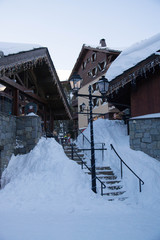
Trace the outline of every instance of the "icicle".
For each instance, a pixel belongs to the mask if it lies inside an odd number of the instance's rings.
[[[143,72],[146,79],[147,78],[146,74],[146,70],[147,69],[143,68]]]

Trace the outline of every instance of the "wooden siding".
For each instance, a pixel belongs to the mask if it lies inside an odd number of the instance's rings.
[[[103,73],[104,72],[100,72],[98,68],[98,63],[100,62],[107,61],[106,53],[101,52],[89,51],[88,51],[86,55],[83,60],[83,61],[78,70],[78,74],[82,77],[83,81],[82,86],[83,84],[83,86],[97,78],[97,77],[102,75]],[[88,72],[94,70],[92,69],[97,68],[97,73],[94,77],[90,76],[88,76]],[[96,60],[94,61],[91,60],[93,52],[94,53],[96,53]],[[86,63],[86,65],[84,69],[82,68],[82,64],[85,63]],[[105,69],[104,74],[106,71]]]
[[[160,75],[158,72],[155,74],[152,73],[146,78],[141,79],[143,80],[137,81],[137,87],[136,91],[133,91],[132,89],[131,96],[131,116],[134,117],[143,115],[148,114],[156,113],[160,112]]]

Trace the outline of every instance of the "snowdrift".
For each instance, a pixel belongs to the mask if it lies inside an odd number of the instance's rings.
[[[123,181],[128,197],[127,203],[138,203],[142,205],[154,207],[160,209],[160,187],[159,183],[160,177],[160,162],[144,153],[140,151],[135,151],[130,149],[129,142],[129,137],[127,134],[127,126],[121,121],[97,119],[99,120],[94,121],[94,137],[95,147],[98,146],[100,147],[100,143],[104,142],[106,148],[104,161],[102,161],[102,157],[100,152],[96,150],[96,166],[110,166],[118,177],[120,179],[120,161],[111,148],[110,145],[111,143],[121,157],[126,163],[145,183],[142,187],[142,191],[143,192],[139,193],[139,181],[124,165],[123,170],[123,175],[124,173]],[[77,138],[77,143],[81,149],[83,147],[82,134]],[[88,128],[83,132],[86,137],[90,140],[90,129],[88,125]],[[89,147],[89,143],[85,140],[85,147]],[[88,154],[88,166],[90,163],[90,157]]]
[[[122,158],[145,183],[142,187],[142,192],[139,194],[139,182],[135,176],[125,167],[123,169],[123,184],[128,198],[124,203],[112,202],[107,201],[99,195],[94,194],[91,190],[91,185],[90,177],[84,174],[79,165],[73,161],[69,160],[65,154],[62,147],[53,139],[48,139],[42,138],[31,152],[25,155],[12,156],[7,168],[3,173],[2,180],[3,188],[0,192],[0,206],[5,209],[11,208],[18,209],[29,209],[33,210],[42,209],[49,209],[55,212],[67,212],[96,209],[102,211],[109,206],[115,206],[127,204],[140,206],[145,208],[160,210],[160,187],[159,183],[160,175],[160,163],[142,152],[131,150],[129,146],[129,139],[126,128],[122,121],[113,121],[100,119],[94,122],[94,129],[95,143],[104,142],[107,149],[104,156],[104,160],[102,162],[101,153],[97,151],[96,156],[96,166],[110,166],[119,179],[120,177],[120,161],[110,147],[111,143]],[[82,134],[77,139],[77,144],[82,148]],[[89,138],[90,129],[88,127],[83,133]],[[85,142],[85,148],[90,147],[89,143]],[[88,157],[88,166],[90,163],[90,158]]]
[[[66,210],[71,207],[76,208],[85,207],[96,197],[90,189],[90,182],[87,177],[76,163],[68,159],[64,152],[62,147],[53,139],[48,139],[42,138],[31,152],[25,155],[12,156],[12,157],[7,168],[3,173],[2,180],[2,184],[5,188],[0,191],[0,205],[6,203],[6,207],[10,206],[20,208],[29,208],[33,209],[40,208],[51,208],[58,211],[59,208]]]

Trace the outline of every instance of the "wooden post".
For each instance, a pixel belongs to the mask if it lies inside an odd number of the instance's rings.
[[[14,89],[13,96],[13,115],[18,116],[19,116],[19,90],[18,89]]]
[[[44,129],[45,133],[47,129],[47,115],[46,106],[44,106]]]
[[[50,131],[53,132],[54,124],[54,119],[52,111],[50,109]]]

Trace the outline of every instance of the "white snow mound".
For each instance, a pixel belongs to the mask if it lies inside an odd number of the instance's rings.
[[[11,205],[15,205],[19,208],[23,205],[26,207],[35,208],[39,206],[42,208],[47,206],[54,208],[58,205],[63,208],[67,208],[67,206],[72,206],[77,207],[87,200],[87,202],[93,199],[94,195],[90,188],[90,181],[88,181],[88,177],[83,173],[77,163],[68,159],[63,150],[62,146],[57,143],[54,139],[49,139],[41,138],[35,148],[29,153],[25,155],[12,156],[12,157],[7,168],[3,173],[2,180],[2,184],[6,186],[1,190],[0,195],[0,204],[5,202],[6,197],[6,202],[10,202]]]

